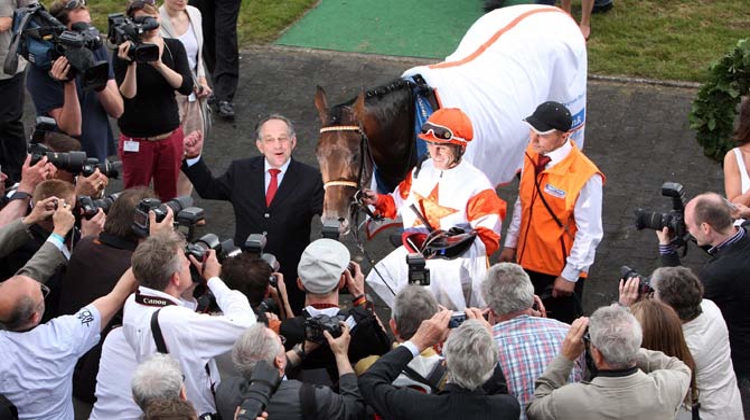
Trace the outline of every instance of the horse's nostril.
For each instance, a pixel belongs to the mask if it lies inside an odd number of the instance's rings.
[[[343,217],[341,217],[337,220],[340,222],[344,222],[345,220],[345,218]]]

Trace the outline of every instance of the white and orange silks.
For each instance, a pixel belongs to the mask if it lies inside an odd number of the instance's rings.
[[[424,162],[417,177],[413,178],[416,168],[390,195],[380,195],[376,209],[385,216],[392,218],[398,213],[402,218],[405,231],[428,231],[409,207],[414,203],[433,228],[448,231],[451,227],[474,228],[478,235],[471,247],[460,257],[454,260],[432,259],[427,261],[427,267],[430,271],[431,281],[429,288],[440,304],[455,310],[463,310],[466,306],[483,307],[479,286],[485,275],[488,265],[488,256],[498,249],[502,222],[506,212],[506,204],[497,195],[492,185],[484,174],[464,159],[454,168],[442,171],[435,168],[431,159]],[[401,245],[377,264],[367,277],[366,281],[385,303],[392,307],[395,294],[408,284],[408,267],[405,262],[407,250]]]
[[[529,129],[522,120],[533,113],[537,106],[546,101],[559,101],[569,109],[573,117],[572,138],[579,148],[583,148],[586,111],[587,58],[585,41],[576,22],[560,9],[550,6],[520,5],[495,10],[478,19],[464,36],[455,52],[438,64],[408,69],[401,77],[421,74],[429,86],[436,89],[441,107],[458,107],[468,115],[473,124],[474,140],[469,144],[464,158],[486,174],[494,186],[509,183],[522,166],[524,152],[529,140]]]

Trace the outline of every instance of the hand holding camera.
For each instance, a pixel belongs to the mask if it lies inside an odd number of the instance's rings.
[[[101,195],[109,182],[109,178],[102,173],[99,168],[95,168],[93,173],[87,177],[83,174],[77,178],[75,191],[77,196],[92,196],[97,197]]]
[[[106,221],[106,215],[102,209],[98,209],[96,214],[89,219],[84,217],[81,221],[81,237],[94,236],[98,236],[103,230],[104,225]]]
[[[61,56],[53,62],[52,66],[50,69],[49,74],[51,78],[59,82],[66,83],[70,83],[75,81],[75,78],[69,78],[68,75],[71,67],[70,64],[65,56]]]
[[[365,294],[364,275],[359,264],[351,260],[348,267],[343,274],[344,275],[348,289],[350,293],[353,297],[357,297],[361,296]]]
[[[28,154],[22,168],[21,182],[20,180],[18,191],[32,194],[38,184],[47,179],[53,178],[57,171],[56,167],[48,162],[46,155],[32,165],[32,155]]]
[[[333,354],[337,357],[343,357],[348,359],[348,350],[351,339],[349,326],[343,321],[339,321],[340,325],[341,333],[336,339],[328,330],[323,330],[323,335],[328,343]]]
[[[561,355],[569,360],[574,361],[582,354],[585,349],[584,335],[588,332],[589,321],[588,317],[579,317],[578,319],[574,320],[561,346]]]
[[[61,199],[57,200],[57,206],[53,214],[53,218],[54,228],[53,233],[57,234],[63,237],[65,237],[75,224],[75,218],[72,212],[72,206]]]
[[[53,215],[56,209],[55,203],[58,201],[57,197],[52,196],[42,200],[36,203],[35,204],[30,214],[23,218],[22,223],[29,226],[46,219]]]
[[[426,349],[444,341],[447,337],[450,331],[449,326],[449,322],[453,314],[452,310],[442,309],[431,318],[423,321],[414,335],[410,340],[418,349],[420,353]]]
[[[161,232],[169,232],[175,229],[173,227],[174,217],[174,213],[171,207],[166,207],[166,215],[161,221],[157,221],[157,216],[155,211],[151,209],[148,213],[149,223],[149,235],[153,235],[157,234]]]

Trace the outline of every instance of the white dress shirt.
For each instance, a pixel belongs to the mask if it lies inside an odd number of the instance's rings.
[[[264,159],[264,184],[265,186],[264,191],[267,192],[271,180],[271,176],[269,170],[274,167],[269,163],[267,159]],[[288,169],[291,161],[290,157],[282,166],[278,168],[280,172],[277,176],[277,187],[280,187],[284,176]]]
[[[594,261],[596,249],[603,236],[603,231],[601,214],[602,204],[602,191],[603,181],[601,175],[595,174],[583,186],[574,207],[574,217],[577,229],[571,249],[566,261],[566,265],[560,275],[570,281],[577,281],[581,272],[587,272]],[[522,208],[519,197],[515,202],[511,221],[506,235],[505,248],[516,248],[520,229]],[[549,169],[566,158],[572,149],[572,142],[568,141],[562,146],[546,155],[551,159],[544,169]]]
[[[18,409],[20,419],[51,420],[74,420],[74,413],[72,399],[72,378],[74,368],[79,358],[99,342],[101,327],[101,315],[94,305],[88,305],[73,315],[60,316],[27,332],[0,331],[0,393],[9,399]]]

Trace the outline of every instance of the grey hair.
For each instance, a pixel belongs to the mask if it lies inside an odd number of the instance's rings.
[[[168,286],[170,277],[176,272],[180,272],[182,263],[179,255],[186,242],[178,232],[171,231],[167,233],[161,233],[150,236],[144,241],[138,245],[131,258],[133,273],[139,284],[157,290],[162,291]]]
[[[589,331],[591,342],[601,354],[605,361],[615,369],[624,369],[633,366],[642,343],[643,336],[641,326],[633,315],[625,308],[615,304],[611,306],[598,308],[591,316],[589,322]]]
[[[410,285],[402,289],[396,296],[393,308],[392,317],[396,324],[399,335],[401,339],[406,340],[410,339],[415,333],[423,321],[429,319],[439,311],[438,304],[432,293],[422,286]]]
[[[246,379],[250,379],[254,368],[258,361],[264,360],[273,366],[275,357],[284,351],[283,347],[280,342],[276,338],[276,334],[261,323],[256,323],[245,331],[237,340],[234,345],[232,351],[232,360],[235,367],[240,374]]]
[[[499,316],[525,310],[532,307],[534,300],[534,288],[528,275],[520,265],[512,263],[498,263],[491,267],[487,272],[485,280],[481,285],[482,296],[494,313]]]
[[[670,306],[675,310],[681,320],[685,322],[693,320],[702,313],[701,303],[702,303],[704,290],[701,282],[691,269],[686,267],[662,267],[657,269],[653,272],[651,282],[653,287],[656,292],[656,298]]]
[[[443,351],[446,361],[447,369],[450,375],[451,382],[471,391],[481,387],[492,375],[498,360],[498,348],[490,333],[479,320],[467,320],[458,328],[452,331],[445,343]]]
[[[26,327],[37,308],[37,303],[29,296],[21,296],[11,311],[8,319],[0,321],[0,330],[17,331],[25,327]],[[42,305],[45,303],[42,300]]]
[[[278,120],[283,121],[287,125],[288,129],[288,134],[290,138],[296,138],[296,133],[292,121],[288,118],[280,114],[276,113],[272,113],[259,121],[256,126],[256,140],[262,140],[261,135],[261,129],[265,123],[271,120]]]
[[[143,411],[151,400],[170,400],[179,399],[181,390],[183,386],[183,375],[178,362],[171,356],[167,354],[156,353],[137,367],[133,374],[131,382],[131,387],[133,399]]]

